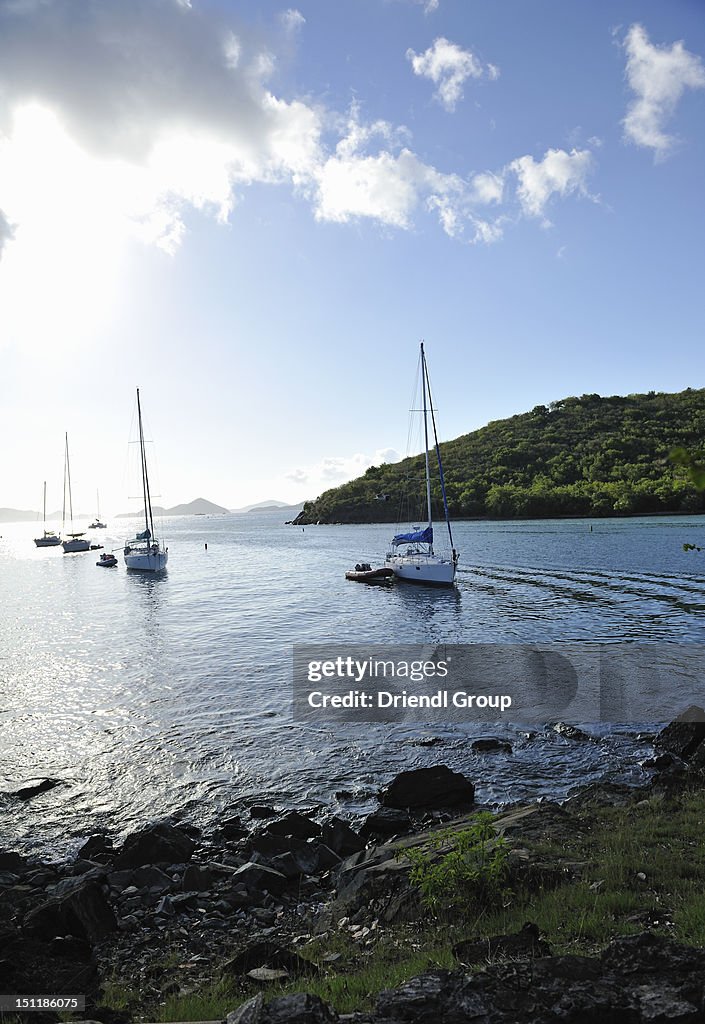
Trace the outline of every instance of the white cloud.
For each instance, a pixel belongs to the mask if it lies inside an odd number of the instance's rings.
[[[357,105],[344,117],[313,102],[276,95],[269,83],[276,58],[240,24],[175,0],[121,0],[121,4],[76,4],[74,0],[0,0],[0,243],[4,291],[3,323],[28,336],[55,336],[59,324],[65,323],[64,341],[77,333],[77,317],[110,316],[110,303],[130,241],[136,239],[174,254],[186,236],[186,213],[191,208],[225,223],[249,184],[285,185],[310,201],[316,219],[342,224],[361,219],[397,229],[411,229],[423,212],[434,214],[447,236],[473,243],[497,242],[519,201],[521,211],[535,217],[552,195],[582,190],[588,155],[550,151],[538,165],[527,155],[510,166],[519,179],[518,192],[510,188],[511,170],[486,171],[467,177],[438,169],[415,154],[408,131],[383,120],[364,122]],[[437,41],[421,62],[434,52],[439,61],[428,69],[453,99],[452,62],[445,61]],[[473,56],[444,41],[461,58],[457,66],[492,76]],[[283,17],[301,24],[293,7]],[[46,299],[40,305],[32,300],[38,290]]]
[[[436,85],[435,96],[448,111],[453,111],[463,95],[463,84],[469,78],[479,79],[485,75],[493,80],[499,76],[499,69],[494,65],[483,66],[482,62],[469,50],[464,50],[444,37],[439,37],[424,53],[418,54],[410,48],[405,55],[410,60],[415,74],[429,79]]]
[[[302,13],[297,9],[293,8],[289,8],[280,15],[283,26],[288,32],[292,33],[297,31],[305,24],[306,20]]]
[[[485,204],[498,203],[502,201],[504,193],[504,175],[490,172],[484,172],[475,175],[472,179],[471,184],[474,196],[477,202]]]
[[[297,484],[303,485],[307,483],[309,479],[308,475],[302,468],[296,468],[286,473],[285,478]]]
[[[592,165],[592,156],[589,150],[571,150],[570,153],[560,149],[549,149],[538,163],[529,154],[516,159],[509,164],[507,170],[514,173],[518,177],[517,195],[522,211],[527,215],[533,217],[543,217],[546,206],[554,194],[564,197],[572,193],[587,195],[586,180]]]
[[[623,41],[627,56],[626,78],[635,97],[629,105],[623,122],[626,138],[640,146],[651,148],[657,157],[664,157],[672,148],[676,139],[665,131],[666,122],[673,114],[677,104],[686,89],[705,88],[705,68],[700,57],[686,50],[682,41],[676,42],[669,47],[652,45],[642,24],[633,24]]]
[[[286,473],[285,478],[301,486],[305,485],[308,489],[321,491],[356,478],[364,473],[371,466],[400,461],[401,455],[393,448],[377,449],[372,455],[357,453],[351,456],[325,457],[315,464],[304,467],[298,467]]]
[[[2,257],[2,253],[5,246],[14,236],[14,229],[2,210],[0,208],[0,258]]]
[[[425,201],[428,208],[439,210],[441,222],[448,234],[455,234],[455,222],[460,211],[456,206],[465,194],[465,183],[458,175],[443,173],[424,163],[408,148],[400,144],[406,133],[382,121],[366,126],[360,123],[358,106],[353,106],[345,135],[337,145],[335,154],[324,160],[316,172],[317,187],[316,214],[318,219],[343,223],[359,218],[370,218],[397,228],[410,228],[416,209]],[[381,144],[375,152],[367,152],[377,141]]]

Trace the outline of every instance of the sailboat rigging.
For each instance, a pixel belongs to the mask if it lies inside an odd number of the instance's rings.
[[[107,528],[106,524],[100,520],[100,509],[99,492],[97,489],[96,493],[97,503],[97,514],[95,520],[90,524],[89,529],[102,529]]]
[[[423,341],[420,350],[423,424],[424,428],[424,450],[427,524],[424,528],[416,527],[406,533],[399,533],[392,538],[391,548],[386,557],[385,566],[393,571],[396,577],[405,581],[448,586],[453,585],[459,556],[454,546],[446,492],[442,461],[428,376],[428,372]],[[437,459],[444,511],[444,516],[450,544],[450,558],[434,553],[434,530],[432,512],[428,421],[430,411],[434,445]],[[405,545],[405,551],[400,550]]]
[[[64,486],[62,516],[62,533],[65,533],[66,498],[67,484],[68,488],[70,520],[70,524],[73,530],[73,513],[68,438],[66,432],[65,441]],[[87,551],[90,549],[90,542],[84,539],[84,531],[65,534],[67,539],[62,541],[63,553],[71,553]]]
[[[46,481],[44,481],[43,490],[43,521],[44,525],[43,536],[33,540],[37,547],[43,547],[58,546],[61,542],[61,537],[53,531],[47,531],[46,526]]]
[[[124,558],[127,569],[155,572],[165,570],[168,559],[168,548],[158,541],[155,533],[143,428],[139,388],[137,388],[137,398],[140,457],[144,506],[145,529],[126,542],[124,548]]]

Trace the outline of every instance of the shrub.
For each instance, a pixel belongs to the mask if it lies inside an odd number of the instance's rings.
[[[508,848],[505,840],[497,836],[491,812],[482,812],[476,816],[470,827],[461,831],[445,830],[437,834],[425,847],[406,850],[402,853],[411,863],[410,882],[419,888],[423,905],[434,913],[452,912],[464,916],[497,903],[509,892]]]

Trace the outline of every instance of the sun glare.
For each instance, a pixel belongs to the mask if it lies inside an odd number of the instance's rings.
[[[3,342],[44,353],[57,352],[57,345],[74,347],[110,315],[116,296],[126,236],[124,217],[120,204],[122,170],[114,164],[93,158],[71,141],[53,114],[35,105],[17,109],[11,134],[0,142],[0,190],[5,214],[14,227],[14,238],[6,248],[0,268],[0,287],[3,305]]]

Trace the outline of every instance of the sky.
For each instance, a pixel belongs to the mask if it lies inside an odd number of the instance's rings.
[[[50,509],[60,507],[65,430],[69,435],[75,509],[92,513],[98,488],[105,515],[138,507],[134,475],[135,387],[141,390],[158,503],[167,506],[202,496],[230,508],[272,498],[297,502],[406,453],[408,417],[420,339],[425,341],[442,439],[450,439],[484,424],[569,395],[671,391],[702,386],[705,140],[705,22],[701,0],[300,0],[294,6],[259,0],[0,0],[0,507],[39,508],[45,479]]]

